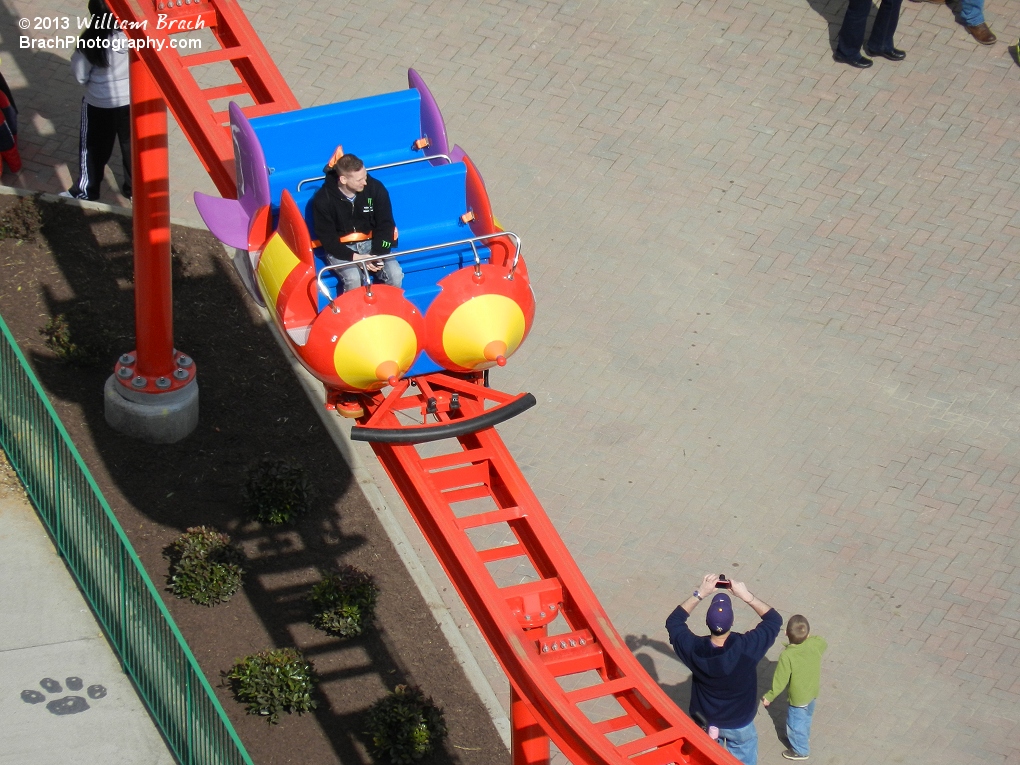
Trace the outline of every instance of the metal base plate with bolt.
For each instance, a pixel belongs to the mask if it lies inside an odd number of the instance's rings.
[[[109,425],[122,434],[151,443],[175,443],[187,437],[197,426],[199,413],[199,390],[197,381],[194,377],[184,387],[164,393],[146,393],[129,390],[117,380],[115,375],[111,375],[104,386],[105,418]]]

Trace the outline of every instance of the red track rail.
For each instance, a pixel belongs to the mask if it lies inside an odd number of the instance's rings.
[[[229,100],[236,100],[249,118],[300,108],[297,100],[241,9],[234,0],[130,0],[107,0],[108,6],[125,27],[124,32],[130,39],[147,42],[137,52],[222,196],[236,198],[233,152],[226,106]],[[171,44],[171,38],[194,37],[197,29],[209,29],[220,48],[182,56]],[[210,73],[209,78],[230,81],[214,87],[200,88],[195,75],[200,68],[221,65],[219,72]]]
[[[429,445],[426,457],[419,446],[373,442],[372,446],[508,676],[515,694],[514,705],[535,721],[573,763],[645,765],[736,762],[676,707],[644,670],[621,639],[495,429],[490,428]],[[420,425],[429,398],[447,401],[458,392],[461,408],[437,412],[437,422],[452,422],[484,413],[487,389],[442,374],[416,378],[417,394],[401,396],[410,389],[405,381],[362,422],[366,428],[395,428]],[[526,560],[538,575],[536,581],[499,586],[486,564],[515,559]],[[509,545],[477,550],[467,531],[506,523],[516,541]],[[528,741],[515,741],[514,763],[546,762],[548,748],[531,736]],[[550,635],[547,628],[561,616],[561,632]],[[515,734],[522,729],[521,720],[514,720]]]

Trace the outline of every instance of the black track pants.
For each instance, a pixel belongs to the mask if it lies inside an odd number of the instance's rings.
[[[98,200],[104,170],[111,157],[115,141],[119,141],[123,162],[124,176],[122,182],[122,194],[130,199],[132,194],[131,171],[130,118],[130,106],[102,108],[87,104],[83,98],[81,115],[79,180],[69,189],[71,195],[80,199]]]

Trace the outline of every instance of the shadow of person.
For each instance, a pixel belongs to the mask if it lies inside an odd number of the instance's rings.
[[[691,693],[691,681],[690,677],[679,683],[673,684],[664,684],[660,682],[654,656],[647,652],[639,652],[641,648],[649,648],[674,660],[679,661],[672,648],[667,642],[649,638],[646,634],[625,636],[625,643],[648,674],[685,715],[689,712]]]
[[[837,39],[847,7],[847,0],[807,0],[813,10],[827,22],[828,26],[830,48],[834,53],[837,46]]]
[[[787,696],[785,690],[765,709],[771,719],[777,738],[785,747],[789,747],[786,732],[786,716],[788,705]],[[759,701],[770,688],[772,684],[772,679],[778,662],[764,658],[757,667],[757,673],[759,693]]]

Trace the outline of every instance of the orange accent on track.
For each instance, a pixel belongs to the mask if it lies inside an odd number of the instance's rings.
[[[737,762],[682,713],[646,673],[614,628],[496,431],[490,428],[433,444],[425,458],[413,444],[373,443],[373,448],[509,678],[514,692],[514,765],[547,762],[548,752],[535,728],[552,739],[573,763],[628,765],[733,763]],[[434,414],[439,423],[481,415],[485,401],[463,394],[465,383],[438,375],[417,378],[418,393],[377,406],[362,422],[383,428],[399,428],[407,419],[396,412],[424,405],[429,399],[460,392],[460,408]],[[513,558],[532,565],[538,580],[500,586],[486,565]],[[512,544],[478,550],[467,531],[506,523],[516,541]],[[439,443],[447,446],[442,454],[435,453]]]

